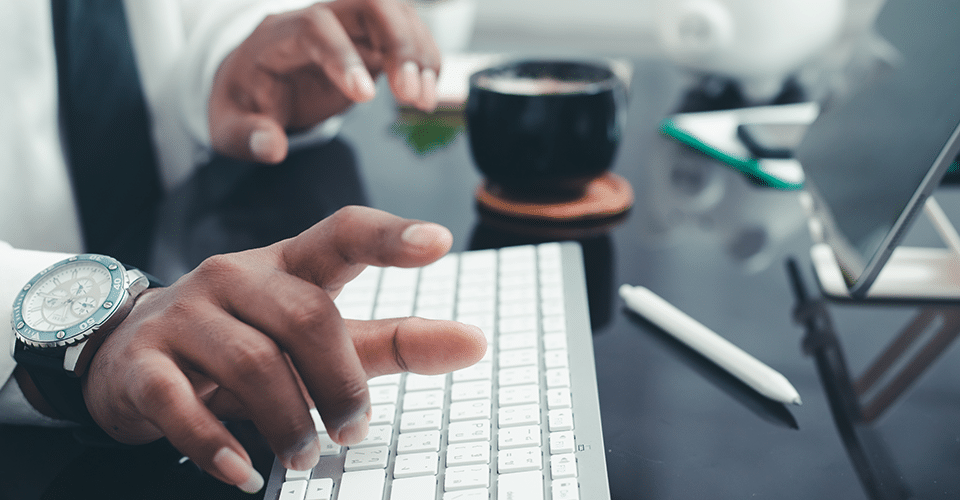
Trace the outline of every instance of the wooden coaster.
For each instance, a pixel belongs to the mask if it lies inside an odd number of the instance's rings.
[[[559,201],[554,200],[539,202],[534,199],[520,200],[506,196],[502,191],[485,182],[476,189],[476,198],[481,207],[498,214],[515,218],[558,223],[571,222],[598,222],[617,217],[623,214],[632,207],[634,200],[633,188],[625,178],[611,172],[607,173],[589,182],[582,195],[574,199]]]

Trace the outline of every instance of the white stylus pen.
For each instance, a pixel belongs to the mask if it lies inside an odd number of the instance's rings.
[[[622,285],[618,291],[630,309],[658,326],[668,333],[715,363],[763,395],[776,401],[801,405],[801,399],[797,391],[785,377],[700,323],[645,287],[639,286]]]

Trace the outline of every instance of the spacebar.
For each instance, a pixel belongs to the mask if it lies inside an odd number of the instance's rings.
[[[381,469],[375,469],[373,470],[355,471],[343,473],[337,500],[382,500],[385,481],[385,470]]]
[[[544,499],[543,484],[543,477],[541,471],[532,471],[515,473],[501,474],[498,478],[498,500],[525,500]]]

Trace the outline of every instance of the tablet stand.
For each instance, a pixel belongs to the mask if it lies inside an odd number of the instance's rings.
[[[859,423],[871,423],[883,415],[936,360],[960,334],[960,307],[953,304],[939,303],[921,306],[913,318],[903,326],[894,338],[870,363],[859,376],[854,377],[848,369],[824,299],[812,299],[808,297],[796,264],[792,260],[788,264],[789,275],[798,301],[794,314],[795,320],[806,327],[807,333],[803,343],[805,353],[818,355],[818,368],[823,376],[826,372],[834,383],[829,386],[831,405],[837,405],[848,418]],[[868,301],[851,302],[852,304],[867,305]]]
[[[851,385],[856,398],[860,421],[870,422],[880,417],[960,334],[960,308],[956,307],[960,300],[960,236],[934,198],[930,196],[924,206],[924,212],[945,244],[947,248],[897,247],[868,290],[866,298],[858,303],[885,302],[920,303],[921,307],[911,321],[904,325],[893,340]],[[821,243],[811,247],[811,255],[817,280],[825,297],[852,301],[833,252],[827,244]]]
[[[898,246],[881,269],[875,281],[867,291],[866,300],[901,301],[960,301],[960,236],[934,198],[929,196],[924,205],[924,212],[945,244],[946,248]],[[835,299],[852,300],[832,249],[827,243],[817,243],[811,247],[811,257],[818,283],[825,296]]]

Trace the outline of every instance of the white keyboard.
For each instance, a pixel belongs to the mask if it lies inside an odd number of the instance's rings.
[[[346,286],[335,302],[345,318],[370,319],[410,316],[455,320],[479,326],[487,336],[489,350],[479,363],[453,373],[435,376],[396,374],[369,380],[373,414],[368,437],[357,445],[342,448],[327,437],[318,415],[314,414],[324,451],[319,464],[309,472],[288,471],[276,460],[265,492],[265,500],[564,500],[609,498],[582,255],[576,243],[550,243],[452,254],[422,269],[369,268]]]

